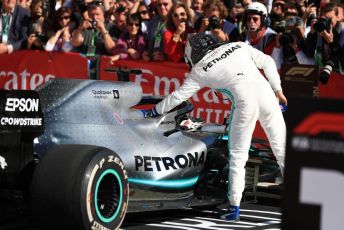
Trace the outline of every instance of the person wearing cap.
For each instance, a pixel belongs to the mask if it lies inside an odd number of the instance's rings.
[[[244,13],[244,24],[246,28],[244,32],[241,35],[241,40],[251,45],[261,51],[267,54],[271,55],[272,51],[275,46],[275,38],[276,32],[269,28],[270,22],[265,5],[259,2],[253,2],[247,6]]]
[[[235,221],[239,220],[240,214],[240,204],[245,185],[245,165],[247,160],[252,136],[257,120],[259,120],[267,135],[273,152],[280,167],[282,174],[284,167],[285,145],[286,141],[286,128],[283,116],[278,101],[287,105],[287,100],[283,93],[279,74],[272,58],[262,52],[243,42],[220,42],[210,35],[202,33],[197,33],[188,40],[185,51],[185,60],[192,68],[190,73],[185,80],[181,87],[169,95],[150,110],[142,110],[143,114],[146,118],[150,117],[154,117],[167,112],[192,96],[199,90],[207,86],[228,96],[232,103],[232,108],[229,120],[228,136],[230,136],[229,146],[229,179],[228,198],[230,203],[228,212],[221,216],[221,218],[230,221]],[[263,69],[268,81],[267,81],[258,69]]]

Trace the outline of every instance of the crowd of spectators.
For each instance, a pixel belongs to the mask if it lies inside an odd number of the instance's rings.
[[[95,60],[102,55],[107,55],[112,62],[122,59],[130,59],[146,61],[158,61],[169,60],[175,62],[183,62],[184,48],[189,34],[201,32],[212,34],[219,40],[232,42],[243,41],[272,56],[279,70],[283,64],[311,64],[318,65],[326,70],[323,75],[333,70],[343,74],[344,64],[344,31],[343,0],[261,0],[255,1],[247,0],[94,0],[1,0],[0,7],[1,12],[0,23],[0,54],[11,53],[21,49],[36,49],[49,51],[70,52],[80,52],[91,60]],[[321,76],[321,80],[326,83],[326,76]]]

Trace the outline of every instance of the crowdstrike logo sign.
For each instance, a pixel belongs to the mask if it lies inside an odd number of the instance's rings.
[[[12,112],[20,110],[18,111],[22,112],[37,112],[39,107],[39,99],[23,98],[7,98],[5,110],[6,111]]]
[[[0,124],[3,126],[42,126],[42,118],[27,118],[9,117],[2,117],[0,120]]]

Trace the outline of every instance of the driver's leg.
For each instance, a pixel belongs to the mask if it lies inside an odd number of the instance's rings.
[[[261,104],[260,109],[259,120],[268,138],[273,153],[276,158],[282,174],[283,176],[284,170],[285,151],[286,141],[286,125],[281,111],[277,101],[273,96],[268,96],[261,101],[265,102]]]
[[[235,106],[232,112],[232,120],[230,120],[229,139],[230,137],[229,146],[229,187],[228,194],[230,205],[239,206],[245,186],[245,166],[248,159],[248,154],[252,137],[252,134],[256,125],[257,118],[258,114],[258,108],[256,103],[248,103],[246,102],[242,105]]]

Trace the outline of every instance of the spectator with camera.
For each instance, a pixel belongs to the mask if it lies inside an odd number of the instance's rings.
[[[344,29],[343,25],[337,20],[338,10],[337,6],[332,3],[328,3],[323,7],[320,8],[320,17],[312,20],[311,23],[311,29],[307,36],[304,50],[307,56],[316,58],[315,59],[316,64],[323,68],[320,74],[320,79],[321,83],[326,84],[329,78],[330,73],[334,70],[338,72],[343,73],[344,60],[343,56],[344,54]]]
[[[272,51],[276,44],[275,40],[276,32],[272,30],[269,26],[270,26],[270,22],[265,5],[259,2],[253,2],[247,6],[244,13],[245,31],[241,35],[241,40],[251,45],[255,48],[265,53],[266,54],[271,55]]]
[[[45,43],[46,43],[48,39],[47,35],[45,35],[44,36],[42,27],[43,28],[42,24],[38,23],[36,23],[31,26],[31,32],[28,37],[27,39],[26,48],[30,50],[45,50]]]
[[[45,50],[45,46],[49,38],[50,34],[49,28],[51,25],[53,18],[53,14],[54,12],[52,6],[48,0],[34,0],[31,5],[31,15],[29,25],[29,36],[27,42],[27,48],[34,50]]]
[[[187,39],[189,33],[194,33],[193,24],[193,18],[191,15],[191,9],[181,2],[178,2],[173,5],[167,16],[166,29],[163,34],[164,51],[168,59],[174,62],[184,61],[184,54],[185,46]]]
[[[196,32],[199,32],[213,35],[220,41],[230,41],[234,42],[239,40],[239,34],[238,29],[235,24],[230,22],[226,19],[228,16],[228,10],[222,1],[218,0],[207,0],[203,5],[203,9],[204,17],[199,17],[195,24],[195,28]]]
[[[144,36],[141,30],[141,25],[140,20],[137,14],[127,15],[127,20],[126,24],[127,28],[125,33],[123,33],[117,41],[114,50],[113,54],[115,54],[110,59],[112,63],[115,61],[122,59],[132,59],[136,60],[141,58],[142,53],[145,47],[145,43]]]
[[[105,21],[105,9],[101,1],[94,1],[86,6],[88,7],[87,13],[88,11],[89,20],[85,19],[81,22],[78,28],[73,32],[72,37],[72,45],[79,48],[81,53],[85,54],[88,58],[95,58],[100,55],[110,55],[112,51],[115,46],[115,40],[117,40],[116,34],[118,30],[118,28],[112,24]]]
[[[25,48],[26,44],[27,35],[29,27],[28,23],[29,21],[29,15],[30,15],[29,11],[25,9],[18,5],[17,6],[16,0],[2,0],[0,3],[0,9],[2,13],[0,17],[0,54],[4,54],[11,53],[14,51]]]
[[[173,0],[157,0],[156,4],[157,10],[157,14],[152,18],[148,24],[148,32],[146,38],[146,48],[142,56],[145,61],[151,61],[149,60],[158,61],[162,61],[166,60],[164,51],[163,34],[166,29],[166,24],[168,12],[172,8],[173,4]]]
[[[302,49],[305,41],[304,36],[305,28],[304,23],[301,17],[292,15],[287,15],[285,19],[285,27],[277,31],[276,40],[276,44],[271,55],[275,62],[277,69],[281,69],[282,64],[303,64],[314,65],[314,59],[307,57],[304,53]]]

